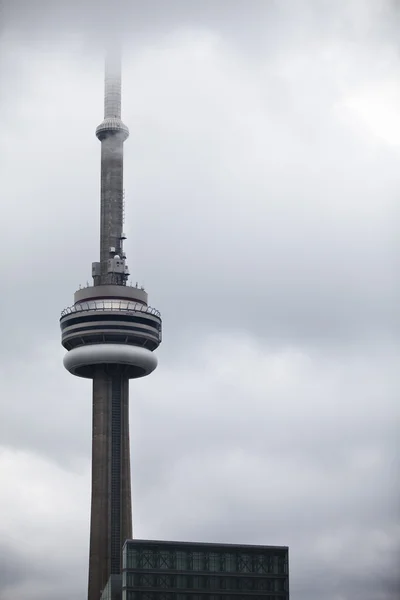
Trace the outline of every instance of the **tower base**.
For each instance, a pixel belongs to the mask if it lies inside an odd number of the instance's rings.
[[[92,447],[92,486],[90,542],[88,600],[99,600],[111,575],[120,575],[122,566],[122,546],[125,540],[132,538],[132,520],[129,439],[129,380],[124,372],[124,367],[116,365],[100,365],[94,368],[93,381],[93,424]]]

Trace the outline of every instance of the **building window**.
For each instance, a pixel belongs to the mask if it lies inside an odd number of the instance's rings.
[[[187,576],[185,575],[177,575],[176,580],[176,584],[177,588],[186,589],[187,589],[188,585]]]
[[[126,554],[127,558],[126,563],[126,568],[136,568],[138,565],[138,551],[130,548],[128,546]]]
[[[206,589],[208,581],[207,577],[203,576],[196,576],[198,575],[191,577],[191,585],[190,587],[195,590],[199,590]]]
[[[142,550],[138,558],[138,562],[137,566],[138,568],[149,569],[155,569],[156,567],[156,556],[155,552],[149,549],[147,550]]]
[[[193,571],[198,571],[203,570],[203,556],[201,552],[193,552],[192,557],[192,567]]]
[[[219,554],[212,552],[210,552],[208,556],[209,562],[208,566],[208,570],[212,572],[219,572],[221,567],[220,563],[221,563]]]
[[[188,567],[188,560],[187,553],[181,551],[177,551],[176,554],[176,569],[179,570],[186,570]]]
[[[158,555],[158,567],[161,569],[169,569],[173,568],[172,561],[172,554],[167,551],[161,551]]]
[[[225,557],[224,563],[225,561],[225,571],[228,572],[235,572],[236,570],[236,558],[234,554],[226,553],[224,559]]]
[[[270,573],[274,573],[274,564],[273,557],[269,556],[267,557],[266,558],[266,572],[272,574]]]
[[[287,572],[287,563],[284,557],[279,557],[278,562],[278,573],[281,574],[286,574]]]
[[[227,588],[227,578],[225,577],[220,577],[219,580],[219,588],[222,590],[226,590]]]
[[[239,571],[243,573],[247,572],[251,572],[252,568],[252,564],[250,555],[245,554],[241,554],[239,558]]]

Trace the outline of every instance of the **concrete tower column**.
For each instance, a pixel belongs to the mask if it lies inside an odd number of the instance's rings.
[[[125,540],[132,538],[131,489],[130,476],[129,417],[129,379],[124,375],[123,368],[117,366],[100,366],[95,368],[93,382],[93,426],[92,449],[92,493],[90,539],[89,590],[89,598],[99,598],[111,574],[121,574],[122,546]]]

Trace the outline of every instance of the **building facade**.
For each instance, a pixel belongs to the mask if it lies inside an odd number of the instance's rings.
[[[218,544],[138,540],[127,540],[123,550],[122,600],[241,600],[254,599],[289,600],[288,547],[248,545]]]

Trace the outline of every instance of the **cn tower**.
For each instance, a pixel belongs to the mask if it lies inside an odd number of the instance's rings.
[[[129,433],[129,380],[149,375],[158,366],[154,353],[161,341],[161,313],[148,306],[148,296],[144,289],[127,285],[129,274],[123,244],[126,236],[123,231],[124,210],[123,163],[123,146],[130,132],[121,119],[121,61],[119,51],[114,50],[106,55],[105,76],[104,119],[95,132],[101,143],[100,244],[100,261],[92,263],[93,285],[75,291],[73,305],[62,312],[60,322],[63,346],[67,351],[63,364],[70,374],[93,380],[92,465],[91,509],[88,600],[98,600],[111,575],[121,575],[121,559],[123,542],[132,537],[132,522]]]

